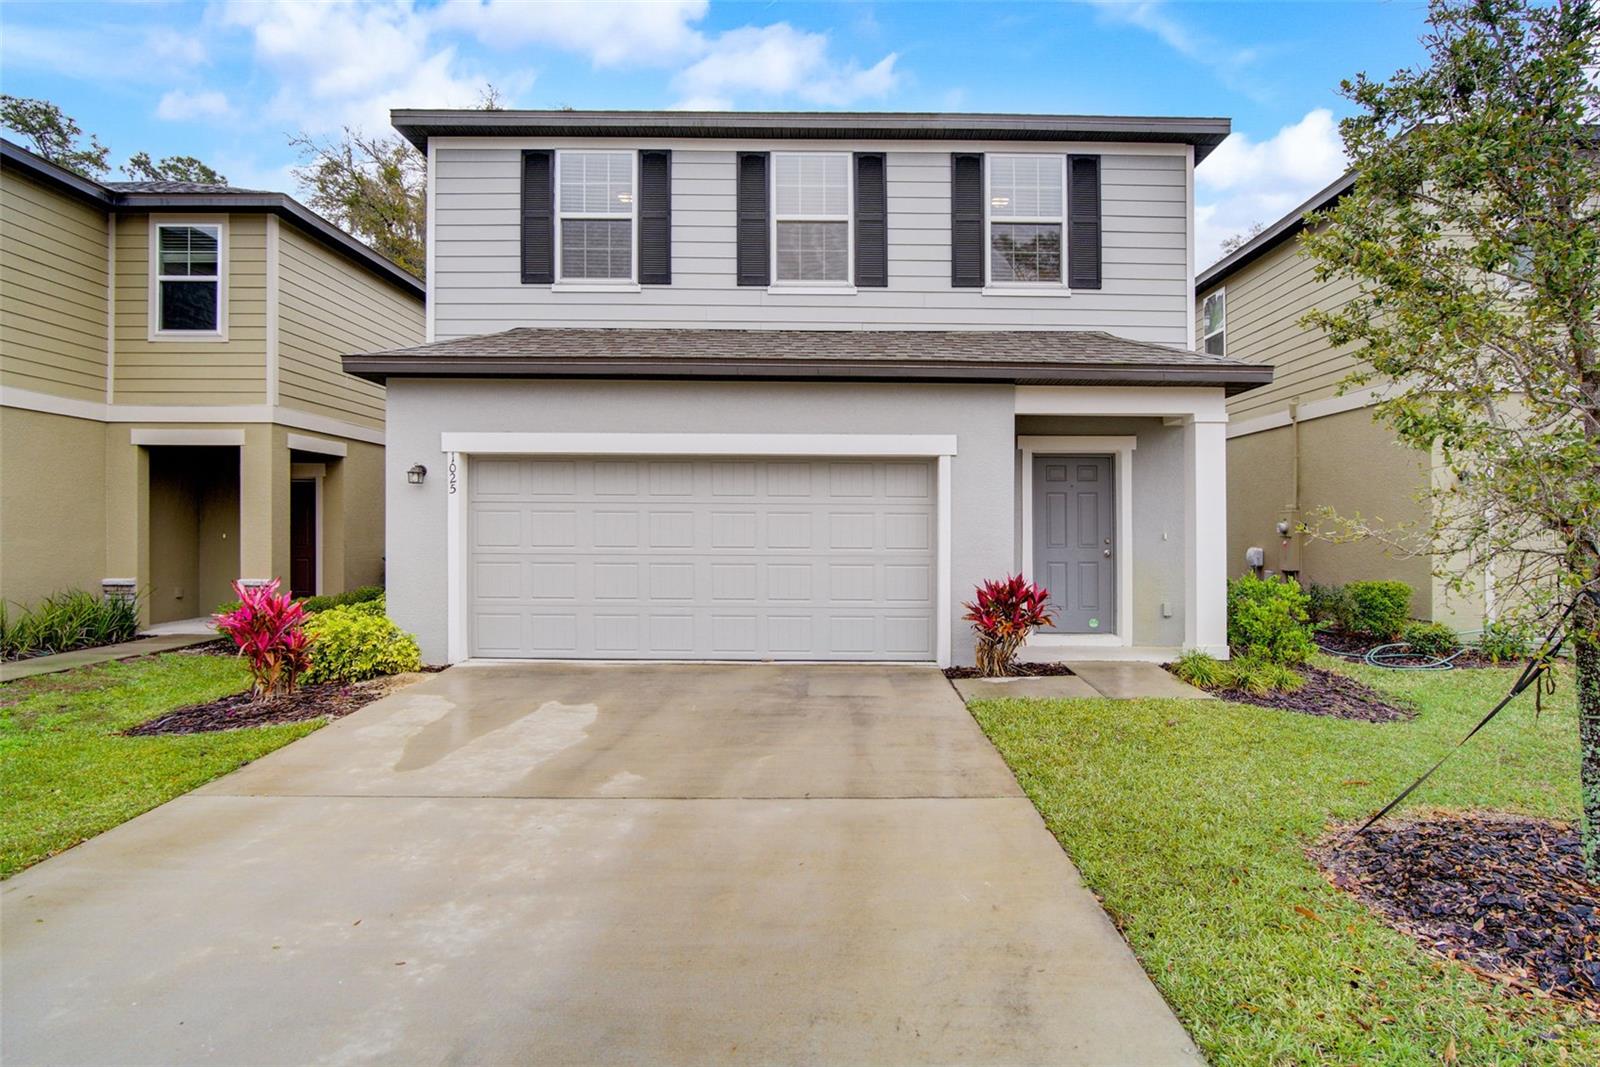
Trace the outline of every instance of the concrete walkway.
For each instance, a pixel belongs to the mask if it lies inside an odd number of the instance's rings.
[[[11,879],[0,892],[5,958],[0,1055],[6,1063],[898,1063],[1197,1064],[1198,1053],[939,671],[923,667],[467,665],[414,685],[258,762]]]
[[[82,649],[25,659],[0,663],[0,683],[69,670],[80,667],[192,647],[207,643],[217,638],[215,631],[206,634],[186,633],[157,635],[142,637],[133,641]]]

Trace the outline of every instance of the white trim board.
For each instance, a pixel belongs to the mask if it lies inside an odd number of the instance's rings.
[[[287,445],[290,449],[341,458],[348,456],[348,445],[343,442],[291,432],[286,435]]]
[[[282,406],[256,405],[153,405],[109,404],[0,385],[0,406],[110,423],[271,423],[378,445],[385,444],[384,430],[347,423],[333,418]]]
[[[228,314],[230,257],[229,252],[229,221],[226,215],[195,215],[152,214],[148,218],[147,341],[152,343],[227,342],[229,338]],[[211,227],[217,229],[218,255],[216,282],[217,290],[217,316],[215,330],[165,330],[160,327],[160,295],[162,278],[159,268],[159,236],[161,228],[170,226]],[[185,276],[168,276],[167,280],[184,281]],[[274,276],[269,264],[269,278]],[[208,280],[203,278],[186,280]]]
[[[475,455],[625,455],[774,457],[778,456],[890,458],[898,456],[936,459],[936,547],[935,660],[940,668],[952,665],[952,458],[956,453],[956,435],[582,433],[443,432],[440,449],[446,454],[447,659],[453,664],[468,660],[470,647],[465,599],[465,582],[471,558],[468,531],[470,456]]]
[[[642,433],[602,433],[443,432],[440,451],[485,454],[643,455],[718,456],[915,457],[954,456],[957,452],[957,435]]]
[[[1183,417],[1192,421],[1224,423],[1228,420],[1224,387],[1058,386],[1017,386],[1015,392],[1015,414],[1020,415],[1062,415],[1108,417]]]
[[[245,432],[241,429],[159,428],[141,428],[133,428],[130,435],[132,444],[143,446],[208,446],[241,447],[245,445]]]
[[[1036,455],[1107,455],[1113,458],[1115,471],[1117,619],[1116,629],[1111,633],[1083,634],[1035,634],[1024,647],[1076,646],[1091,647],[1099,645],[1131,646],[1133,642],[1132,518],[1133,514],[1132,454],[1138,444],[1135,436],[1022,436],[1017,439],[1017,447],[1022,455],[1022,529],[1021,574],[1033,582],[1033,460]]]
[[[1376,388],[1368,388],[1336,396],[1300,403],[1297,408],[1297,418],[1302,423],[1316,419],[1344,413],[1372,406],[1382,399],[1382,392]],[[1291,425],[1296,420],[1286,407],[1282,410],[1229,424],[1227,435],[1229,439],[1246,436]]]

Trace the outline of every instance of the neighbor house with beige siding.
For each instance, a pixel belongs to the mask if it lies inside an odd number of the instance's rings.
[[[1312,259],[1300,253],[1298,238],[1305,228],[1305,216],[1334,204],[1350,187],[1354,177],[1348,173],[1195,277],[1197,342],[1209,352],[1274,367],[1272,384],[1232,397],[1228,404],[1228,557],[1231,574],[1249,572],[1248,549],[1263,549],[1265,571],[1297,576],[1303,583],[1340,584],[1355,580],[1401,580],[1413,587],[1412,615],[1467,628],[1482,625],[1484,602],[1451,595],[1434,575],[1431,555],[1395,553],[1373,538],[1341,542],[1307,535],[1304,527],[1334,529],[1323,509],[1393,528],[1426,526],[1429,490],[1437,473],[1429,456],[1400,442],[1392,429],[1374,417],[1382,387],[1343,388],[1359,361],[1350,349],[1333,347],[1321,330],[1302,324],[1308,311],[1338,311],[1358,292],[1354,280],[1317,280]]]
[[[338,356],[347,351],[417,342],[423,335],[422,283],[283,194],[186,183],[96,182],[71,173],[9,142],[0,141],[0,598],[21,603],[70,588],[133,587],[142,594],[145,619],[153,623],[203,616],[228,597],[231,580],[279,578],[297,593],[335,592],[383,578],[383,387],[342,373]]]

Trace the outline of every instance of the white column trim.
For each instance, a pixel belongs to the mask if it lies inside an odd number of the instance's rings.
[[[1132,517],[1133,513],[1132,455],[1137,446],[1136,436],[1022,436],[1017,439],[1017,446],[1022,455],[1022,533],[1021,572],[1028,581],[1033,581],[1033,460],[1037,454],[1108,455],[1113,457],[1116,481],[1113,487],[1117,502],[1116,535],[1117,624],[1114,632],[1099,634],[1037,634],[1026,643],[1030,648],[1066,645],[1108,645],[1131,646],[1133,642]]]
[[[952,549],[953,527],[952,474],[952,454],[943,454],[936,458],[936,506],[937,510],[936,551],[935,655],[939,668],[947,668],[953,664],[952,612],[954,607],[952,592]]]
[[[314,591],[317,596],[325,593],[324,561],[324,479],[326,475],[326,465],[322,463],[291,463],[291,480],[312,480],[314,484],[314,504],[316,521],[315,532],[315,555],[316,577]]]
[[[115,373],[116,368],[115,353],[116,320],[115,316],[117,275],[116,260],[117,216],[113,213],[107,213],[107,316],[105,346],[106,358],[105,401],[108,405],[114,403]]]
[[[1185,540],[1185,579],[1184,648],[1201,650],[1224,658],[1228,655],[1226,617],[1227,547],[1226,464],[1226,426],[1193,420],[1184,426]]]
[[[1188,311],[1186,318],[1186,348],[1192,351],[1196,349],[1196,294],[1195,289],[1196,261],[1195,150],[1192,144],[1186,146],[1185,182],[1187,272],[1185,292],[1187,297]]]
[[[447,527],[446,532],[447,580],[447,660],[453,664],[465,661],[469,655],[468,623],[465,607],[465,580],[470,564],[467,524],[468,520],[467,496],[470,464],[468,456],[450,450],[446,457]]]
[[[435,254],[436,243],[435,238],[435,188],[437,179],[436,156],[436,139],[430,139],[427,144],[425,202],[425,268],[424,287],[425,343],[432,343],[436,338],[435,279],[436,275]],[[518,181],[523,180],[519,172]]]

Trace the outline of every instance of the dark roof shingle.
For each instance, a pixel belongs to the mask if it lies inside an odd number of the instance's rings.
[[[522,328],[388,351],[346,355],[345,370],[376,381],[405,376],[539,377],[872,379],[1011,382],[1018,384],[1119,384],[1222,385],[1233,394],[1271,381],[1271,368],[1189,350],[1125,339],[1100,331],[997,331]]]

